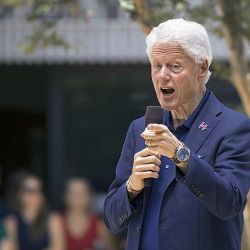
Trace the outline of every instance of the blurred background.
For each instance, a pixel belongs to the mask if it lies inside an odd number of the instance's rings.
[[[93,211],[101,217],[103,199],[115,175],[115,169],[127,128],[132,120],[144,114],[146,105],[158,105],[150,79],[150,67],[145,51],[145,36],[153,26],[164,20],[173,17],[191,18],[204,24],[209,31],[214,57],[211,69],[213,73],[208,86],[226,106],[250,115],[250,75],[248,66],[250,51],[248,43],[250,1],[215,1],[198,0],[194,1],[124,0],[61,0],[35,1],[1,0],[0,5],[0,157],[0,183],[2,202],[0,209],[3,218],[10,214],[11,203],[8,198],[9,193],[25,206],[27,200],[21,196],[19,191],[32,179],[37,181],[37,186],[49,205],[50,210],[61,211],[66,208],[68,189],[72,191],[67,185],[71,177],[83,185],[74,191],[82,194],[90,193],[94,200]],[[122,241],[115,238],[113,246],[106,249],[122,249]],[[249,240],[250,236],[248,231],[244,240],[243,250],[250,250]],[[246,211],[246,227],[249,227],[249,215]],[[95,190],[94,194],[88,190],[89,185]],[[99,246],[94,249],[105,249]]]

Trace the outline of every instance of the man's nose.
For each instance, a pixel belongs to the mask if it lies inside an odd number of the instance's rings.
[[[161,70],[160,75],[163,80],[169,80],[171,77],[170,73],[170,69],[168,67],[164,66],[161,68]]]

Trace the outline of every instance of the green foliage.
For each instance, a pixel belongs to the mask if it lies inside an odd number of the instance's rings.
[[[218,35],[222,37],[222,19],[221,12],[219,6],[219,0],[204,0],[198,1],[186,0],[143,0],[150,6],[151,20],[150,26],[152,27],[157,25],[161,22],[168,19],[173,18],[181,17],[194,20],[205,25],[209,30]],[[231,12],[239,19],[234,21],[240,24],[240,31],[245,38],[250,41],[250,0],[224,0],[228,5]],[[123,9],[132,15],[137,11],[134,9],[133,1],[129,0],[120,0],[120,4]],[[127,8],[127,5],[132,5],[133,8]]]
[[[213,61],[211,70],[212,72],[212,76],[227,80],[229,82],[233,81],[232,80],[230,68],[230,65],[228,63],[220,61]]]
[[[164,20],[172,18],[176,16],[181,13],[182,13],[183,10],[187,8],[187,4],[188,4],[186,0],[170,0],[166,1],[162,0],[154,0],[156,1],[145,0],[146,4],[149,6],[149,10],[150,16],[149,24],[151,27],[155,26]],[[128,12],[133,19],[136,17],[134,15],[137,11],[133,0],[119,0],[121,8]]]
[[[35,27],[32,33],[26,37],[26,42],[18,46],[21,50],[22,51],[27,54],[33,53],[36,49],[41,48],[45,48],[53,46],[60,47],[64,47],[62,48],[67,49],[69,48],[69,44],[65,42],[65,41],[60,35],[59,36],[55,30],[55,23],[54,21],[44,20],[44,21],[40,23],[37,27]]]
[[[148,25],[152,27],[157,25],[161,22],[170,18],[174,18],[181,17],[194,20],[203,24],[214,33],[220,36],[222,35],[222,18],[219,6],[219,1],[225,1],[228,5],[228,9],[232,12],[232,16],[238,24],[239,32],[250,42],[250,0],[203,0],[199,1],[185,0],[144,0],[149,7],[150,20],[148,20]],[[78,0],[1,0],[0,6],[28,6],[30,10],[25,17],[27,21],[34,21],[40,23],[40,27],[36,27],[31,35],[27,37],[27,44],[22,46],[23,50],[27,52],[33,52],[36,48],[47,47],[51,45],[56,46],[69,47],[66,43],[56,32],[55,26],[57,21],[62,15],[62,13],[66,12],[73,16],[80,13],[79,9],[80,9]],[[117,0],[120,4],[121,8],[130,14],[131,18],[136,19],[137,12],[134,0]]]
[[[120,5],[123,10],[124,8],[124,10],[129,12],[132,13],[136,12],[136,8],[134,4],[134,1],[132,0],[119,0]]]
[[[31,2],[27,0],[2,0],[0,4],[3,6],[21,6],[28,3],[29,2]],[[32,2],[32,0],[31,1]]]
[[[26,13],[24,17],[27,22],[34,22],[34,27],[33,31],[30,35],[26,36],[26,39],[24,43],[18,46],[24,53],[33,53],[37,49],[41,48],[45,48],[53,46],[61,47],[65,49],[68,49],[70,45],[57,33],[56,28],[57,21],[66,9],[68,14],[74,16],[73,7],[77,8],[78,0],[1,0],[0,7],[21,7],[25,6],[30,10]]]

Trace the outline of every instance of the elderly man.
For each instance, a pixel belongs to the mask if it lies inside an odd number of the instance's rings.
[[[116,177],[110,188],[104,207],[104,219],[107,225],[114,233],[128,229],[127,244],[127,250],[240,250],[243,221],[243,210],[245,206],[250,183],[250,121],[246,116],[224,107],[206,87],[210,74],[209,68],[212,58],[212,54],[207,32],[200,24],[179,19],[174,19],[163,23],[153,29],[146,39],[147,51],[151,65],[152,82],[159,102],[164,111],[164,124],[150,124],[145,128],[145,121],[144,117],[137,119],[130,124],[116,171]],[[145,186],[145,178],[153,178],[153,185],[149,187]]]

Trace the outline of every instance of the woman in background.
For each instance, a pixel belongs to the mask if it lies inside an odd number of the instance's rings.
[[[7,241],[8,242],[6,237],[6,233],[4,225],[2,221],[0,221],[0,249],[9,250]]]
[[[90,185],[87,180],[80,178],[73,178],[67,181],[66,186],[64,197],[65,210],[61,217],[63,225],[65,238],[66,240],[67,250],[90,250],[99,249],[116,250],[113,238],[104,225],[99,217],[93,214],[91,210],[92,196],[92,190]]]
[[[18,250],[65,250],[64,245],[61,221],[58,215],[50,215],[46,206],[42,183],[38,177],[28,173],[23,173],[18,175],[18,180],[15,184],[16,186],[15,193],[10,198],[13,209],[16,211],[16,215],[8,217],[5,222],[8,240],[11,244],[11,248],[7,249]]]

